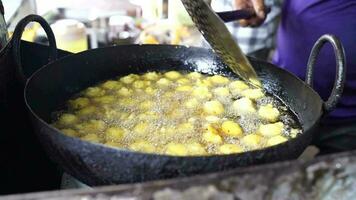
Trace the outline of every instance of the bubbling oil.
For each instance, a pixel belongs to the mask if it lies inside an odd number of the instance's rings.
[[[144,74],[132,74],[103,82],[88,88],[76,95],[66,103],[66,108],[54,113],[54,126],[68,136],[77,137],[87,141],[99,143],[113,147],[148,153],[165,154],[179,156],[229,154],[259,149],[283,143],[301,133],[301,129],[295,117],[282,102],[258,88],[253,88],[239,80],[219,75],[208,75],[195,72],[184,72],[171,71],[167,72],[148,72]]]

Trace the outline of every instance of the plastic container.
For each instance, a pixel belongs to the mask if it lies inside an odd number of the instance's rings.
[[[88,45],[85,25],[82,23],[76,20],[70,19],[63,19],[57,21],[53,24],[51,26],[56,38],[57,47],[60,49],[68,51],[75,53],[77,53],[88,49]]]

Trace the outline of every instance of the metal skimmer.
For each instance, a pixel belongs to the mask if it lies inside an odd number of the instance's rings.
[[[260,86],[260,82],[254,69],[230,33],[222,20],[218,17],[216,13],[211,10],[210,6],[206,4],[203,0],[181,0],[184,6],[199,30],[207,41],[211,46],[215,53],[222,59],[224,63],[228,65],[232,71],[238,75],[244,80],[256,86]]]

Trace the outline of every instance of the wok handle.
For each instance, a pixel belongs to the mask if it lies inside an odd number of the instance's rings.
[[[216,13],[225,23],[243,19],[249,19],[256,16],[256,14],[254,10],[252,9],[242,9],[240,10],[230,11],[220,12],[216,12]],[[271,10],[271,8],[270,7],[266,7],[265,10],[266,16]]]
[[[344,49],[340,41],[336,36],[327,34],[319,38],[313,47],[309,58],[307,66],[306,79],[306,84],[312,87],[313,85],[313,77],[315,65],[317,58],[321,49],[327,41],[332,44],[334,50],[336,61],[336,73],[335,80],[332,91],[329,97],[325,103],[324,101],[324,111],[329,112],[334,108],[340,99],[342,94],[346,78],[346,61]]]
[[[57,48],[56,44],[55,37],[50,26],[46,21],[45,19],[38,15],[33,15],[33,14],[27,16],[21,20],[19,22],[16,26],[11,40],[13,49],[13,56],[17,66],[17,73],[22,81],[25,82],[27,81],[27,78],[24,73],[23,68],[21,64],[21,50],[20,48],[21,38],[25,28],[30,22],[38,22],[44,30],[47,36],[49,43],[49,57],[48,62],[56,61],[57,57]]]

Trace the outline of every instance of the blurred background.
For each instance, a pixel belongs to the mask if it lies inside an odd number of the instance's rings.
[[[1,0],[4,6],[7,31],[0,27],[0,43],[2,47],[5,42],[4,37],[8,31],[10,36],[19,20],[29,14],[37,14],[43,16],[51,25],[56,37],[58,48],[76,53],[84,50],[106,46],[128,44],[170,44],[209,47],[196,28],[184,8],[180,0],[67,0]],[[252,57],[270,61],[274,52],[276,43],[275,38],[280,18],[281,11],[281,7],[283,0],[265,0],[265,3],[271,10],[263,24],[257,28],[246,27],[246,28],[240,27],[237,21],[226,24],[228,28],[244,53]],[[47,40],[43,31],[38,24],[34,23],[28,26],[23,35],[23,39],[28,41],[46,44]],[[233,0],[205,0],[216,12],[236,10],[236,6]],[[4,20],[0,18],[0,26],[3,28]]]
[[[197,46],[202,46],[202,39],[199,32],[195,29],[190,18],[179,0],[74,0],[2,0],[5,11],[5,19],[10,36],[16,25],[20,19],[29,14],[38,14],[44,17],[51,25],[56,37],[58,48],[73,52],[78,52],[89,49],[111,45],[132,44],[175,44]],[[29,41],[42,43],[46,43],[47,40],[42,29],[34,23],[29,25],[23,35],[23,39]]]

